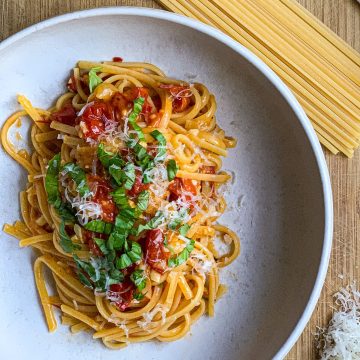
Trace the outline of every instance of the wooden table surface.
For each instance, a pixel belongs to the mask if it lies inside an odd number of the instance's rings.
[[[354,280],[360,281],[360,269],[359,265],[360,253],[360,150],[355,153],[354,158],[350,160],[340,155],[335,156],[326,151],[325,152],[331,178],[334,198],[334,215],[335,221],[333,249],[327,278],[318,304],[310,322],[301,337],[288,355],[287,360],[299,359],[304,360],[316,358],[313,333],[317,326],[324,326],[328,322],[331,315],[332,296],[338,289]],[[152,0],[0,0],[0,40],[28,26],[53,16],[77,10],[105,6],[127,5],[132,6],[141,6],[161,8]],[[354,0],[297,0],[353,47],[360,52],[360,5]]]

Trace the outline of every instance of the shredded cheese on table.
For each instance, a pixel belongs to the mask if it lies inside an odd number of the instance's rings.
[[[356,288],[354,283],[345,288],[342,288],[339,292],[334,295],[336,304],[338,308],[334,313],[327,328],[319,328],[317,333],[315,335],[317,342],[317,347],[320,353],[322,360],[334,359],[339,360],[360,360],[360,292]]]

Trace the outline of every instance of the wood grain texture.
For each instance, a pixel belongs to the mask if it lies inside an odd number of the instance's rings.
[[[345,286],[354,280],[360,281],[360,155],[359,150],[355,153],[354,158],[350,160],[341,155],[334,156],[326,151],[325,153],[333,187],[335,224],[333,249],[327,279],[318,304],[312,318],[301,337],[286,358],[288,360],[310,360],[316,358],[316,353],[313,334],[316,330],[316,326],[325,326],[331,316],[332,296],[340,287]],[[141,6],[161,8],[154,0],[13,0],[0,0],[0,40],[30,25],[50,17],[77,10],[93,8],[103,6]],[[354,0],[297,0],[358,51],[360,52],[360,5]]]

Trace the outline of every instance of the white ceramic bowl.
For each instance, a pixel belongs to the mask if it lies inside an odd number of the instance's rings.
[[[225,161],[225,167],[235,173],[235,182],[229,197],[230,208],[221,220],[237,231],[242,241],[242,252],[238,260],[221,274],[230,291],[216,304],[215,318],[203,318],[193,327],[190,335],[175,343],[150,343],[133,345],[120,352],[109,351],[87,334],[71,335],[66,327],[61,325],[55,334],[48,334],[36,292],[32,272],[32,255],[29,249],[19,249],[15,240],[1,233],[0,270],[0,358],[28,359],[32,352],[37,359],[138,359],[144,356],[148,359],[257,359],[282,358],[298,338],[313,311],[326,274],[332,238],[332,207],[331,188],[323,153],[309,121],[292,94],[272,71],[250,52],[220,32],[195,21],[163,11],[125,7],[89,10],[56,17],[26,29],[0,44],[0,123],[18,107],[15,93],[24,93],[38,106],[48,106],[64,89],[64,82],[77,59],[100,60],[120,56],[129,61],[148,61],[159,66],[172,76],[202,82],[215,94],[218,102],[217,118],[220,125],[238,139],[238,146]],[[19,217],[18,192],[25,184],[25,172],[0,150],[0,206],[1,222],[12,222]],[[242,195],[243,199],[240,209],[234,205]]]

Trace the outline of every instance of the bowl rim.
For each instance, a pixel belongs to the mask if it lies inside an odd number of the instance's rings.
[[[217,29],[193,19],[161,9],[157,9],[141,7],[121,6],[117,7],[102,7],[77,11],[56,16],[50,18],[25,28],[3,40],[0,44],[0,52],[20,40],[31,34],[46,28],[62,23],[74,20],[99,16],[124,15],[144,17],[164,20],[186,26],[209,36],[229,47],[236,52],[250,63],[258,70],[272,83],[292,109],[304,130],[316,159],[322,185],[324,204],[324,238],[319,267],[315,282],[306,306],[296,325],[287,339],[272,359],[283,359],[290,350],[302,333],[314,310],[318,300],[324,283],[328,268],[332,244],[333,226],[333,206],[332,193],[330,179],[325,157],[318,139],[312,126],[304,111],[293,94],[277,75],[261,60],[249,50],[239,43]]]

